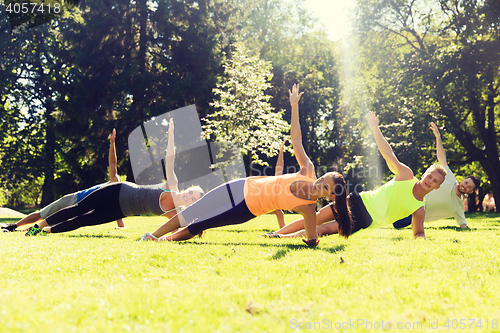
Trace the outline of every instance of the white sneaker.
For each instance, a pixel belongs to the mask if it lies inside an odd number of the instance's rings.
[[[140,239],[140,241],[156,241],[158,240],[157,237],[154,236],[148,232],[146,232]]]

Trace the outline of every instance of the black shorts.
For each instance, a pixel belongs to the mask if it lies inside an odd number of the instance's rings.
[[[351,192],[348,197],[347,200],[353,223],[354,224],[352,234],[362,229],[366,229],[371,225],[373,221],[364,204],[358,192]]]

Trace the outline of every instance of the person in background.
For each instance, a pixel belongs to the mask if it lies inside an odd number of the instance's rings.
[[[110,179],[107,183],[99,184],[87,189],[68,194],[53,202],[42,209],[31,213],[16,223],[12,223],[2,226],[3,231],[11,232],[16,230],[18,227],[29,224],[35,223],[41,219],[45,219],[54,213],[64,208],[74,205],[82,200],[91,193],[107,184],[120,181],[117,170],[117,158],[115,145],[116,131],[114,128],[109,138],[110,140],[110,144],[108,160],[108,170]],[[123,219],[117,219],[117,229],[122,228],[126,228]]]
[[[154,215],[172,217],[177,213],[177,208],[189,205],[195,202],[203,196],[203,190],[198,186],[192,186],[183,191],[179,191],[177,178],[174,171],[174,160],[175,156],[174,141],[174,126],[173,119],[170,120],[168,131],[168,142],[165,163],[168,182],[154,185],[143,186],[128,182],[117,182],[108,184],[96,190],[79,202],[69,207],[62,209],[46,218],[40,224],[36,224],[29,229],[25,236],[34,236],[42,232],[47,233],[60,233],[75,230],[81,227],[99,225],[128,216],[145,215]]]

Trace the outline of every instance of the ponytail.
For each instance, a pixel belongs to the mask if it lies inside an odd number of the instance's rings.
[[[348,238],[352,233],[353,228],[347,203],[347,192],[344,178],[339,172],[334,172],[333,178],[334,182],[334,191],[335,199],[334,208],[336,213],[336,217],[338,225],[338,233],[346,238]]]

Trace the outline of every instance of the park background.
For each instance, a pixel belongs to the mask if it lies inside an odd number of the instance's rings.
[[[450,166],[458,178],[475,173],[482,181],[479,203],[487,192],[500,197],[499,121],[500,5],[494,0],[414,1],[349,1],[340,12],[351,31],[334,37],[312,14],[304,1],[249,0],[153,1],[91,0],[65,4],[63,16],[18,17],[1,10],[0,59],[0,168],[2,204],[14,207],[26,205],[45,205],[64,194],[92,186],[107,179],[107,137],[113,128],[117,129],[118,170],[123,179],[134,180],[128,156],[127,138],[131,131],[153,117],[194,103],[210,140],[230,141],[238,144],[243,152],[248,174],[272,173],[276,154],[287,129],[282,120],[289,121],[288,89],[297,82],[305,93],[300,103],[300,121],[305,149],[319,170],[343,170],[349,183],[371,189],[387,180],[390,174],[379,158],[364,119],[366,112],[371,109],[380,115],[383,132],[401,161],[410,166],[418,177],[430,163],[436,162],[434,138],[427,126],[432,120],[440,127]],[[294,158],[285,153],[286,167],[296,168]]]
[[[339,36],[320,26],[307,2],[266,0],[137,1],[93,0],[67,4],[63,16],[9,17],[0,2],[0,162],[1,204],[17,209],[25,205],[44,205],[66,193],[86,188],[107,180],[108,134],[116,127],[119,172],[123,179],[133,180],[126,140],[131,131],[155,116],[194,103],[211,139],[235,142],[242,148],[248,172],[272,174],[279,146],[285,135],[283,120],[290,121],[288,89],[297,82],[305,93],[299,105],[304,146],[317,168],[343,171],[350,186],[362,185],[371,190],[391,177],[381,161],[363,117],[369,109],[380,115],[382,130],[399,158],[420,175],[427,165],[436,161],[434,138],[427,125],[432,120],[440,127],[450,166],[459,179],[473,172],[483,181],[482,194],[491,192],[499,198],[499,40],[500,7],[497,1],[346,1],[343,13],[350,21],[350,33]],[[459,229],[451,219],[426,224],[426,239],[413,239],[411,228],[397,230],[391,227],[360,232],[347,239],[335,235],[321,239],[319,246],[312,250],[296,239],[266,239],[258,236],[278,227],[273,215],[265,215],[241,225],[209,230],[204,238],[178,243],[137,242],[139,236],[158,227],[165,220],[155,217],[127,217],[127,229],[115,230],[113,223],[45,237],[26,237],[21,233],[2,233],[0,240],[0,332],[197,332],[384,331],[433,332],[438,331],[498,332],[500,323],[499,246],[500,227],[498,213],[472,213],[467,216],[470,229]],[[294,157],[285,152],[285,170],[297,168]],[[338,20],[326,4],[317,16]],[[17,217],[1,217],[0,222],[14,223]],[[287,224],[298,216],[286,214]],[[350,326],[361,319],[365,325]]]

